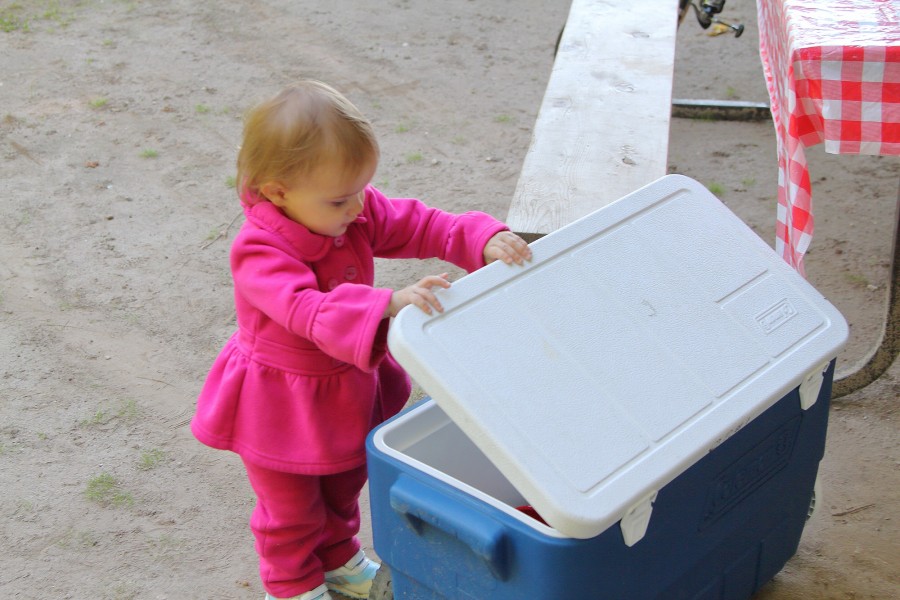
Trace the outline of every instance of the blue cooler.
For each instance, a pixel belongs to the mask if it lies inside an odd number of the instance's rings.
[[[619,600],[746,599],[780,570],[796,549],[813,500],[818,465],[823,455],[834,361],[849,332],[842,316],[716,198],[694,180],[672,174],[531,244],[535,259],[523,268],[494,263],[438,292],[446,311],[430,316],[415,308],[404,309],[392,325],[388,343],[394,356],[432,397],[378,427],[367,440],[374,547],[391,572],[395,599],[555,600],[564,597]]]

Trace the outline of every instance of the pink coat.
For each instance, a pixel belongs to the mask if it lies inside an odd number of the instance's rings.
[[[471,272],[484,265],[483,250],[489,238],[507,227],[483,212],[455,215],[431,208],[414,199],[389,199],[369,185],[364,210],[343,236],[334,238],[315,234],[288,218],[270,202],[251,197],[243,204],[247,219],[234,242],[231,253],[238,330],[226,344],[212,366],[199,397],[191,428],[194,435],[207,446],[234,451],[246,460],[270,469],[312,475],[345,471],[365,463],[364,438],[373,427],[400,411],[410,395],[410,381],[386,350],[388,319],[381,318],[393,294],[391,289],[374,288],[374,258],[441,258]]]

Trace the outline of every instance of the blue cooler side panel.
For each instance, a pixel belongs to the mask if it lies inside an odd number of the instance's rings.
[[[450,599],[483,600],[559,599],[561,593],[575,593],[591,599],[745,600],[773,577],[796,551],[806,519],[820,460],[824,453],[834,360],[828,369],[817,401],[807,411],[802,410],[796,388],[658,492],[646,536],[630,548],[625,545],[618,525],[589,540],[548,537],[460,490],[376,450],[370,436],[367,443],[373,532],[376,551],[392,571],[394,597],[398,600]]]

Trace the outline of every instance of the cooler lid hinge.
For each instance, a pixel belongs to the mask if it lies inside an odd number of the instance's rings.
[[[816,403],[823,383],[825,371],[828,369],[830,362],[825,364],[807,374],[804,378],[799,387],[799,391],[801,406],[802,410],[807,410]]]
[[[644,536],[648,527],[652,511],[652,505],[657,496],[657,491],[653,491],[645,496],[630,508],[625,514],[621,520],[620,524],[624,539],[626,545],[630,547],[642,539]]]

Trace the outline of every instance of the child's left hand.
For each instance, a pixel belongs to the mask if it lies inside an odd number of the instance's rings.
[[[532,259],[532,253],[526,242],[519,236],[509,230],[499,232],[490,238],[483,251],[485,262],[490,263],[497,259],[509,265],[514,263],[520,265]]]

